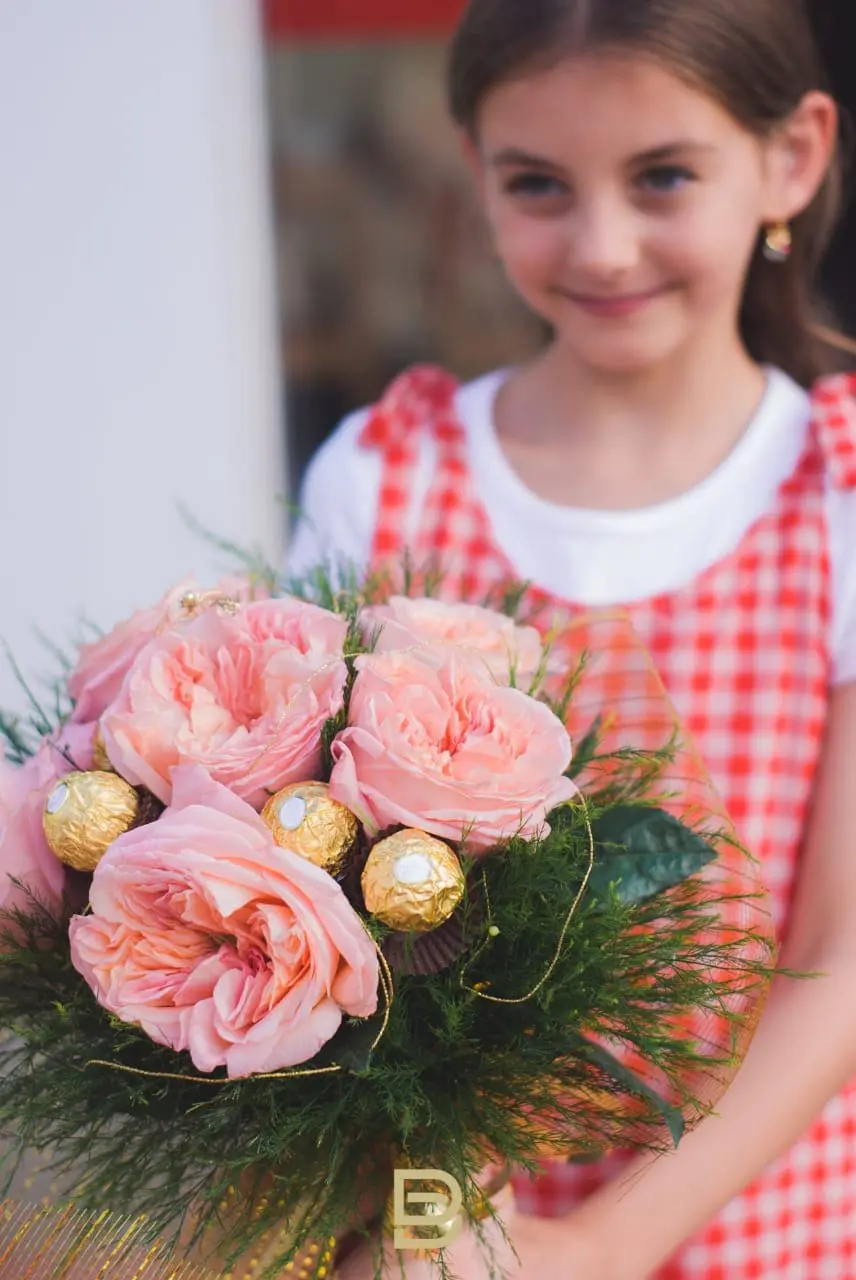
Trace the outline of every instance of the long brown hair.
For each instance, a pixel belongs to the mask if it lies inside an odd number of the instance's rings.
[[[826,87],[826,75],[802,0],[470,0],[451,46],[448,85],[451,112],[457,123],[476,136],[480,104],[492,88],[532,70],[553,66],[569,56],[604,49],[631,49],[655,58],[687,82],[716,99],[744,127],[762,138],[788,119],[808,91]],[[841,209],[842,160],[840,143],[824,182],[809,207],[792,223],[793,249],[787,264],[770,263],[763,255],[761,236],[748,270],[739,323],[743,342],[755,361],[777,365],[807,387],[821,374],[853,363],[856,345],[821,323],[815,300],[816,277]]]

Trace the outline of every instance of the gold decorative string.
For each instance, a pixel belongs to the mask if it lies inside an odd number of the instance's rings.
[[[586,890],[593,871],[595,858],[595,845],[593,829],[589,818],[586,800],[582,793],[578,793],[578,798],[583,810],[583,819],[588,837],[589,853],[587,869],[580,888],[568,912],[559,936],[553,957],[544,975],[526,995],[516,998],[493,996],[480,989],[478,983],[475,987],[465,985],[463,973],[460,982],[464,989],[481,999],[499,1004],[510,1005],[524,1004],[534,997],[550,979],[559,962],[569,930]],[[488,945],[491,935],[489,923],[488,928],[488,936],[468,964],[468,969]],[[482,880],[490,923],[491,909],[486,877],[483,871]]]
[[[236,1083],[240,1080],[275,1080],[294,1079],[341,1073],[344,1069],[339,1063],[320,1068],[306,1068],[268,1073],[256,1073],[247,1077],[213,1079],[209,1077],[163,1072],[153,1072],[105,1060],[91,1059],[86,1062],[85,1067],[101,1067],[140,1077],[203,1084],[215,1087],[224,1087]],[[379,980],[385,1003],[382,1024],[369,1050],[373,1053],[380,1043],[388,1027],[391,1007],[394,999],[394,990],[392,974],[387,961],[377,943],[372,939],[380,963]]]

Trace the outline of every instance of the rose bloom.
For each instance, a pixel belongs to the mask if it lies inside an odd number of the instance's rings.
[[[349,725],[332,743],[331,796],[354,811],[372,835],[394,824],[417,828],[453,841],[465,840],[468,851],[482,853],[516,833],[528,838],[549,831],[545,815],[576,794],[575,784],[563,775],[571,761],[571,743],[565,727],[548,707],[519,690],[498,686],[480,665],[454,652],[422,649],[360,656],[350,704]]]
[[[342,654],[348,622],[334,614],[291,597],[245,605],[234,617],[210,609],[182,627],[166,631],[148,644],[130,670],[119,694],[100,720],[107,753],[116,770],[131,783],[145,786],[167,804],[171,797],[171,769],[180,764],[202,763],[214,777],[258,809],[281,786],[317,777],[321,760],[320,732],[325,721],[341,709],[347,670]]]
[[[461,648],[480,661],[495,680],[507,684],[513,679],[516,688],[529,689],[544,657],[542,640],[535,627],[519,625],[503,614],[475,605],[448,603],[433,599],[397,596],[390,599],[387,604],[365,608],[361,614],[364,634],[368,637],[381,626],[374,652],[381,653],[427,644],[434,646],[443,643]]]
[[[173,805],[155,823],[134,829],[114,842],[96,869],[90,893],[91,914],[74,917],[70,925],[71,959],[103,1007],[175,1051],[188,1051],[196,1068],[205,1073],[224,1066],[231,1078],[276,1071],[310,1061],[338,1030],[344,1014],[365,1018],[377,1011],[378,959],[372,941],[334,878],[297,855],[278,847],[267,827],[251,808],[197,767],[177,770]]]
[[[56,781],[74,768],[88,769],[92,762],[92,727],[70,725],[57,732],[53,739],[44,741],[37,753],[20,766],[13,766],[0,757],[0,910],[26,910],[32,904],[27,892],[12,882],[18,879],[42,905],[57,906],[62,899],[66,882],[65,867],[50,850],[43,831],[42,818],[45,800]]]
[[[95,641],[80,648],[77,663],[68,680],[68,692],[75,702],[72,719],[79,723],[96,721],[118,694],[124,679],[137,656],[153,637],[182,619],[181,599],[189,592],[201,593],[201,589],[191,577],[170,589],[155,606],[134,612],[131,617],[119,623],[107,634]],[[217,586],[216,591],[245,603],[264,596],[264,590],[250,583],[249,579],[234,576],[223,579]]]

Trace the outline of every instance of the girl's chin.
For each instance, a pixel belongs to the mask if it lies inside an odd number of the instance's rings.
[[[594,343],[581,343],[578,335],[570,336],[558,333],[558,340],[571,359],[582,368],[603,376],[616,377],[633,377],[652,372],[669,361],[675,355],[680,343],[654,342],[644,335],[637,335],[632,339],[628,336],[616,336],[611,340]]]
[[[640,374],[672,360],[688,339],[687,326],[680,316],[660,314],[580,323],[578,317],[558,316],[551,320],[556,342],[564,349],[571,361],[591,370],[615,376]]]

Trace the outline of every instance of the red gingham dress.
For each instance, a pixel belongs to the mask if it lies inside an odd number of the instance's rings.
[[[856,377],[826,379],[815,388],[813,421],[802,458],[766,514],[749,529],[735,551],[680,589],[626,607],[634,626],[649,649],[677,711],[698,747],[743,841],[761,862],[779,935],[786,926],[803,830],[826,717],[830,665],[831,573],[824,503],[825,486],[856,488]],[[659,1280],[856,1280],[856,1084],[854,1080],[823,1112],[796,1145],[656,1273]],[[409,542],[415,564],[437,561],[446,573],[445,589],[456,598],[482,599],[496,583],[517,576],[495,540],[468,463],[466,433],[455,412],[456,380],[437,368],[419,367],[397,379],[369,417],[360,437],[361,447],[382,451],[383,473],[371,558],[376,566],[402,555],[422,434],[430,431],[437,447],[437,466]],[[515,1189],[521,1211],[559,1217],[623,1166],[626,1157],[621,1152],[595,1165],[551,1164],[539,1179],[517,1178]],[[556,601],[565,611],[581,608],[572,602]],[[535,603],[550,599],[534,588]]]

